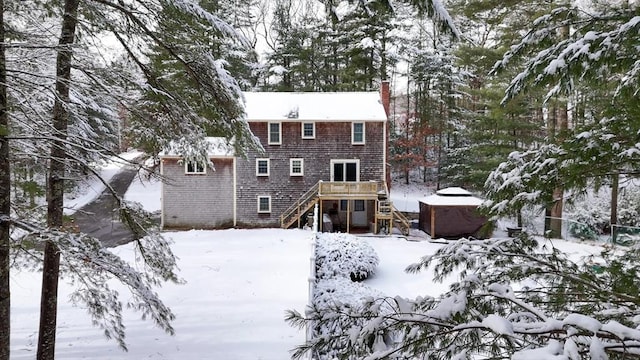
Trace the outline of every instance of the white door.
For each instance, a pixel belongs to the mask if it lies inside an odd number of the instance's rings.
[[[366,204],[365,200],[353,200],[351,205],[352,213],[351,220],[353,226],[368,226],[367,219],[367,211]]]

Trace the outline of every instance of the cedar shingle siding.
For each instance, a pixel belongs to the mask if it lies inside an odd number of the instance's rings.
[[[199,228],[203,229],[212,228],[228,227],[233,225],[233,159],[213,159],[215,171],[207,167],[206,174],[185,174],[185,167],[182,161],[172,158],[163,158],[162,173],[168,180],[163,184],[162,201],[163,205],[162,218],[164,228]]]
[[[233,157],[233,150],[224,148],[212,149],[216,171],[207,168],[206,174],[185,174],[184,164],[178,160],[180,154],[167,154],[162,156],[162,170],[167,180],[163,187],[162,218],[164,228],[216,228],[232,226],[247,227],[280,227],[280,215],[320,180],[327,181],[385,181],[385,168],[386,126],[388,102],[375,92],[315,93],[269,93],[245,92],[248,125],[265,149],[264,153],[249,151],[246,157]],[[257,176],[256,171],[256,159],[268,159],[268,176]],[[359,144],[352,144],[353,122],[364,124],[364,133],[358,132]],[[302,123],[313,123],[315,132],[311,138],[303,138]],[[271,139],[278,145],[269,145],[269,126],[280,123],[272,128],[280,131],[280,137]],[[291,175],[291,159],[300,159],[303,167],[298,169],[298,174]],[[372,214],[375,210],[371,201],[367,213]],[[220,143],[220,138],[211,138],[212,143]],[[258,208],[259,199],[263,200],[261,212]],[[332,180],[333,169],[339,176]],[[332,166],[332,160],[337,160],[336,165]]]
[[[371,180],[384,181],[383,165],[384,145],[383,129],[385,122],[365,122],[365,145],[351,145],[351,122],[317,122],[315,139],[302,139],[301,122],[282,122],[282,145],[268,145],[268,122],[251,122],[250,126],[254,134],[259,138],[265,149],[266,154],[249,153],[247,160],[240,157],[237,161],[237,220],[239,226],[279,226],[279,215],[319,180],[331,181],[331,159],[360,159],[359,181]],[[270,175],[266,177],[256,177],[256,158],[270,158]],[[290,176],[290,158],[304,158],[304,176]],[[271,214],[257,214],[257,196],[271,196]]]

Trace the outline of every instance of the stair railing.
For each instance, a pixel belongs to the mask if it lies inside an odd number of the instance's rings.
[[[300,224],[300,219],[303,213],[309,210],[317,201],[318,194],[321,181],[319,181],[305,193],[288,208],[283,212],[280,218],[282,228],[289,228],[296,220],[299,222],[298,227]]]

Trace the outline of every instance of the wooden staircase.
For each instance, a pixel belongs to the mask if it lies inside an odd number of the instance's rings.
[[[406,216],[399,211],[393,205],[387,198],[383,198],[378,200],[378,204],[376,216],[376,221],[381,220],[386,220],[390,222],[390,227],[396,227],[400,230],[403,235],[408,236],[410,229],[410,221],[406,217]]]
[[[401,212],[396,209],[395,206],[391,205],[392,206],[394,225],[397,226],[403,235],[408,236],[410,231],[411,225],[411,224],[408,218]]]
[[[290,207],[286,209],[280,217],[281,227],[285,229],[289,228],[297,221],[300,228],[302,215],[311,209],[319,201],[319,186],[320,182],[318,182],[304,194],[294,203]]]

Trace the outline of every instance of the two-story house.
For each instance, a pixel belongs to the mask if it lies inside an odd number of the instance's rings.
[[[244,92],[247,120],[251,130],[264,147],[265,153],[250,151],[247,157],[236,157],[231,149],[219,145],[217,152],[210,155],[216,171],[204,166],[184,163],[178,155],[165,154],[161,158],[161,173],[167,178],[162,191],[162,227],[166,228],[283,227],[301,226],[314,205],[318,204],[325,219],[331,219],[331,229],[341,231],[351,231],[355,229],[371,229],[376,231],[384,224],[391,224],[400,217],[388,201],[387,172],[387,144],[388,84],[384,83],[381,92],[336,92],[332,93]]]

